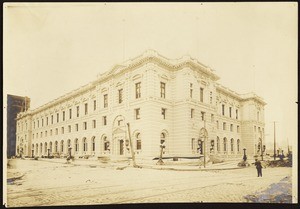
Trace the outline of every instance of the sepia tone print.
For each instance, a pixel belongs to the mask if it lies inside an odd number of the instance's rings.
[[[297,203],[296,176],[297,161],[296,138],[286,140],[278,137],[278,127],[281,133],[282,123],[270,119],[267,110],[270,105],[272,110],[277,107],[269,98],[269,94],[262,90],[254,91],[250,88],[245,92],[243,85],[253,78],[246,77],[235,77],[236,71],[228,69],[227,74],[232,74],[232,81],[241,81],[242,90],[226,87],[217,71],[208,66],[199,59],[184,53],[172,57],[161,53],[160,49],[171,54],[172,48],[164,47],[145,41],[158,49],[148,49],[136,55],[134,48],[147,48],[138,39],[135,47],[126,52],[125,28],[135,27],[128,10],[137,8],[136,4],[48,4],[5,4],[5,40],[10,41],[8,34],[12,34],[18,40],[24,38],[10,31],[26,31],[27,39],[45,29],[62,34],[63,29],[56,26],[47,26],[56,22],[55,18],[62,17],[58,10],[63,9],[75,19],[88,11],[94,14],[91,26],[96,26],[95,20],[102,24],[117,17],[123,30],[119,34],[122,40],[120,44],[122,61],[109,63],[114,67],[99,70],[97,76],[84,68],[76,67],[71,71],[39,70],[45,73],[30,79],[46,82],[37,87],[42,93],[34,93],[37,89],[27,81],[29,92],[22,90],[22,79],[19,87],[12,88],[15,81],[8,79],[10,74],[6,70],[5,91],[6,125],[4,153],[5,157],[4,171],[5,195],[4,202],[7,207],[119,204],[130,203],[177,203],[181,202],[204,203],[212,202]],[[139,9],[158,8],[160,12],[169,6],[182,12],[183,17],[189,18],[185,12],[194,12],[190,4],[179,5],[174,3],[165,5],[155,4],[143,4]],[[40,52],[46,54],[41,56],[47,69],[49,63],[58,66],[37,44],[31,52],[38,57]],[[5,48],[7,64],[4,69],[17,69],[11,61],[11,51],[22,46],[8,45]],[[38,32],[29,27],[27,22],[33,14],[43,16],[42,9],[50,13],[42,18],[34,18],[37,22],[32,24],[39,27]],[[232,11],[236,12],[240,9],[251,12],[257,4],[253,3],[236,8],[232,4]],[[79,60],[67,58],[61,62],[61,67],[67,63],[78,62],[88,63],[88,57]],[[211,4],[193,4],[201,10],[211,12]],[[70,33],[63,43],[75,44],[76,35]],[[73,75],[77,73],[76,69],[80,69],[81,77],[77,77],[78,83],[71,84]],[[22,61],[24,66],[35,68],[40,62],[37,57],[34,64]],[[57,50],[52,56],[59,60],[67,55]],[[74,86],[73,90],[63,90],[56,94],[52,94],[66,85]],[[197,43],[199,33],[197,32],[195,45],[190,50],[202,51]],[[47,74],[56,74],[57,79],[47,81]],[[254,77],[254,81],[261,85],[267,82]],[[52,36],[37,36],[42,39],[55,40]],[[114,39],[103,36],[113,47]],[[221,4],[214,7],[229,9],[227,4]],[[124,8],[128,13],[111,14]],[[82,27],[88,26],[86,21],[77,23]],[[157,33],[166,30],[158,24]],[[91,44],[89,50],[98,50],[95,45]],[[99,19],[99,12],[108,19]],[[90,76],[94,78],[85,83],[83,81]],[[43,40],[43,46],[52,46]],[[57,82],[63,76],[65,83]],[[66,31],[73,29],[71,25],[66,27]],[[57,96],[47,98],[46,93]],[[112,34],[119,30],[108,29]],[[39,103],[43,98],[48,100],[43,103]],[[283,4],[288,8],[294,4]],[[263,6],[271,8],[271,3]],[[25,16],[24,22],[18,18]],[[56,49],[65,48],[63,44]],[[198,15],[195,21],[199,24]],[[103,62],[109,62],[102,58]]]

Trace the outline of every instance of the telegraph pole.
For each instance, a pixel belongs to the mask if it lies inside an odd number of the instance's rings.
[[[276,160],[276,128],[275,123],[276,123],[274,120],[273,124],[274,122],[274,160]]]
[[[135,158],[135,154],[133,148],[132,139],[131,138],[130,125],[131,124],[127,123],[128,128],[128,132],[129,138],[130,146],[132,157],[133,163],[133,167],[138,167],[136,164]]]

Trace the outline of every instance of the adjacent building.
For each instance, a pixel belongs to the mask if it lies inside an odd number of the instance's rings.
[[[30,98],[13,95],[7,95],[7,157],[9,158],[16,155],[16,129],[16,123],[17,114],[21,112],[27,111],[30,107]],[[20,141],[19,144],[21,143]]]
[[[148,50],[142,55],[114,67],[105,73],[101,74],[93,81],[38,108],[18,114],[17,123],[17,150],[23,149],[26,156],[44,156],[49,155],[66,156],[69,146],[74,157],[130,156],[129,141],[129,129],[137,158],[152,158],[160,155],[160,144],[165,146],[163,153],[164,157],[196,157],[205,153],[227,157],[236,157],[243,154],[243,149],[247,148],[247,154],[252,156],[260,153],[264,143],[264,108],[266,104],[262,98],[253,93],[245,94],[239,94],[221,85],[217,82],[219,78],[211,69],[192,58],[186,56],[179,59],[172,60],[159,55],[156,51]],[[23,124],[27,124],[25,129]]]

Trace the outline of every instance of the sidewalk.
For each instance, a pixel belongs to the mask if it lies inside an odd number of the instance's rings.
[[[237,166],[238,162],[232,161],[228,161],[221,163],[213,164],[208,162],[204,169],[204,165],[199,166],[197,162],[180,162],[178,163],[174,162],[166,161],[164,165],[156,165],[157,161],[151,160],[146,160],[142,161],[137,161],[136,164],[142,168],[150,169],[163,170],[187,171],[203,171],[218,170],[222,170],[243,169]],[[122,160],[111,160],[106,163],[102,162],[97,159],[75,159],[74,161],[70,160],[67,164],[67,160],[58,158],[51,159],[43,158],[39,158],[38,161],[44,161],[48,162],[66,164],[76,166],[81,166],[98,167],[105,168],[124,169],[128,167],[132,167],[132,161]],[[28,160],[33,160],[31,159],[25,159]]]

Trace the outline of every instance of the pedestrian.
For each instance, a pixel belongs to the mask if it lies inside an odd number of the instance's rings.
[[[261,162],[257,159],[255,159],[255,165],[257,170],[258,176],[258,177],[261,176],[262,178],[262,167]]]

